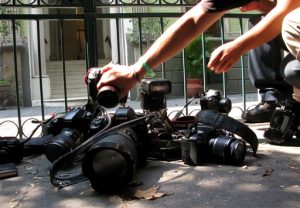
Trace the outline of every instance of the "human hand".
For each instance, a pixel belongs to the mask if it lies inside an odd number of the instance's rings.
[[[232,66],[236,63],[242,54],[241,50],[237,48],[236,44],[232,41],[222,45],[216,49],[212,52],[210,60],[207,66],[213,71],[218,74],[220,73],[229,71]]]
[[[129,66],[114,64],[110,63],[102,68],[101,72],[102,74],[101,78],[97,85],[97,90],[98,90],[105,86],[111,86],[115,87],[120,90],[120,99],[124,98],[128,94],[129,90],[135,86],[138,81],[134,77],[134,73],[135,71],[134,66]]]
[[[254,10],[259,11],[263,13],[267,13],[275,7],[276,3],[275,1],[269,0],[255,0],[244,6],[240,7],[240,10],[241,12],[256,11]]]
[[[258,9],[260,6],[260,2],[258,1],[253,1],[248,4],[244,6],[240,7],[240,11],[242,12],[246,12],[251,11],[258,10]]]

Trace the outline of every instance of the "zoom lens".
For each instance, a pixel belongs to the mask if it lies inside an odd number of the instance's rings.
[[[239,165],[243,162],[246,155],[246,145],[243,141],[225,136],[221,136],[212,139],[209,141],[209,145],[211,149],[211,154],[214,160],[223,162],[229,164]]]
[[[93,188],[94,189],[100,192],[113,192],[118,191],[126,186],[132,178],[134,174],[137,162],[137,151],[135,143],[135,138],[131,137],[135,134],[127,134],[122,132],[118,132],[120,133],[113,134],[106,137],[92,145],[85,156],[82,163],[82,169],[83,173],[90,181]]]
[[[49,142],[46,146],[45,154],[48,160],[52,162],[53,162],[61,156],[72,150],[74,148],[78,146],[83,140],[83,134],[79,131],[75,129],[65,128],[63,129],[62,129],[61,133],[57,135],[53,138],[53,141]]]

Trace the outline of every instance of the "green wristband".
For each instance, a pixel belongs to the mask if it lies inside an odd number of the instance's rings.
[[[157,75],[156,74],[150,67],[145,60],[144,62],[143,60],[142,65],[143,67],[146,72],[146,76],[152,78],[153,78]]]

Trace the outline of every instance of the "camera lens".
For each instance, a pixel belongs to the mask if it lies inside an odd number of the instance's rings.
[[[53,138],[53,141],[49,142],[46,146],[45,154],[49,161],[53,162],[61,156],[68,152],[80,144],[83,139],[83,135],[77,130],[75,129],[66,128],[62,129],[61,133],[57,135]]]
[[[100,140],[90,147],[83,160],[82,165],[82,169],[83,173],[91,182],[92,187],[96,190],[102,192],[112,192],[117,191],[126,186],[129,182],[133,176],[137,162],[137,150],[135,146],[135,139],[131,137],[131,135],[121,132],[114,134],[110,135]]]
[[[226,98],[223,98],[219,100],[219,111],[222,113],[228,113],[230,112],[232,107],[232,103],[230,99]]]
[[[225,136],[221,136],[212,139],[209,141],[209,145],[211,149],[211,154],[214,160],[221,161],[225,163],[238,165],[242,163],[246,155],[246,145],[243,141]]]
[[[95,154],[92,163],[93,169],[98,176],[98,177],[103,178],[111,177],[113,179],[112,180],[116,178],[121,178],[125,177],[127,170],[127,162],[124,156],[115,150],[108,149],[104,149],[102,150],[101,150]]]
[[[120,103],[119,96],[120,92],[116,87],[108,86],[103,86],[99,91],[97,96],[97,100],[99,104],[100,105],[108,108],[112,108],[118,105],[119,101]]]

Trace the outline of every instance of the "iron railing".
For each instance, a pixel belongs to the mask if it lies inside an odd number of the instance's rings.
[[[22,137],[23,131],[21,107],[19,81],[20,83],[17,47],[17,39],[16,34],[17,20],[33,21],[36,23],[37,51],[37,61],[38,59],[37,69],[39,80],[40,108],[41,112],[41,120],[45,119],[44,87],[43,78],[41,35],[41,30],[40,26],[43,21],[58,20],[60,29],[60,36],[64,37],[64,22],[70,20],[80,20],[84,22],[85,38],[86,69],[98,65],[97,34],[102,31],[97,31],[96,21],[100,19],[103,20],[115,20],[115,25],[117,33],[117,58],[120,62],[121,45],[120,44],[120,21],[123,19],[138,19],[140,27],[142,18],[156,17],[160,19],[162,32],[164,30],[163,25],[164,18],[178,18],[184,13],[180,12],[156,13],[158,12],[144,13],[135,12],[130,13],[116,12],[115,13],[109,12],[109,8],[114,7],[118,8],[129,7],[139,7],[143,6],[152,7],[160,6],[181,7],[185,7],[195,5],[196,1],[179,0],[175,1],[157,0],[139,0],[125,1],[121,0],[103,1],[95,0],[73,1],[69,0],[57,1],[34,0],[30,1],[12,0],[1,0],[0,5],[1,9],[10,8],[36,8],[47,9],[54,8],[58,10],[69,8],[78,8],[82,9],[82,13],[70,13],[72,14],[58,13],[54,14],[48,13],[33,14],[27,11],[21,14],[13,13],[3,13],[0,17],[0,21],[9,21],[12,26],[12,34],[13,56],[15,81],[16,110],[19,135]],[[239,20],[240,35],[244,30],[244,20],[252,16],[252,14],[226,14],[220,22],[220,26],[221,34],[220,38],[222,43],[225,41],[224,26],[223,22],[224,18],[233,18]],[[65,58],[65,43],[63,38],[61,38],[60,48],[61,52],[63,73],[65,110],[67,110],[68,104],[68,100],[66,83],[68,78],[66,73]],[[241,72],[242,88],[241,92],[243,96],[244,110],[246,101],[245,92],[245,71],[244,58],[241,56]],[[203,60],[204,88],[207,83],[207,73],[205,56],[202,56]],[[204,32],[202,40],[202,53],[205,54],[206,35]],[[226,97],[226,74],[223,74],[223,92]],[[140,37],[140,53],[143,53],[142,45]],[[162,74],[164,74],[164,65],[162,65]],[[103,10],[99,14],[99,9]],[[140,36],[142,35],[140,29]]]

